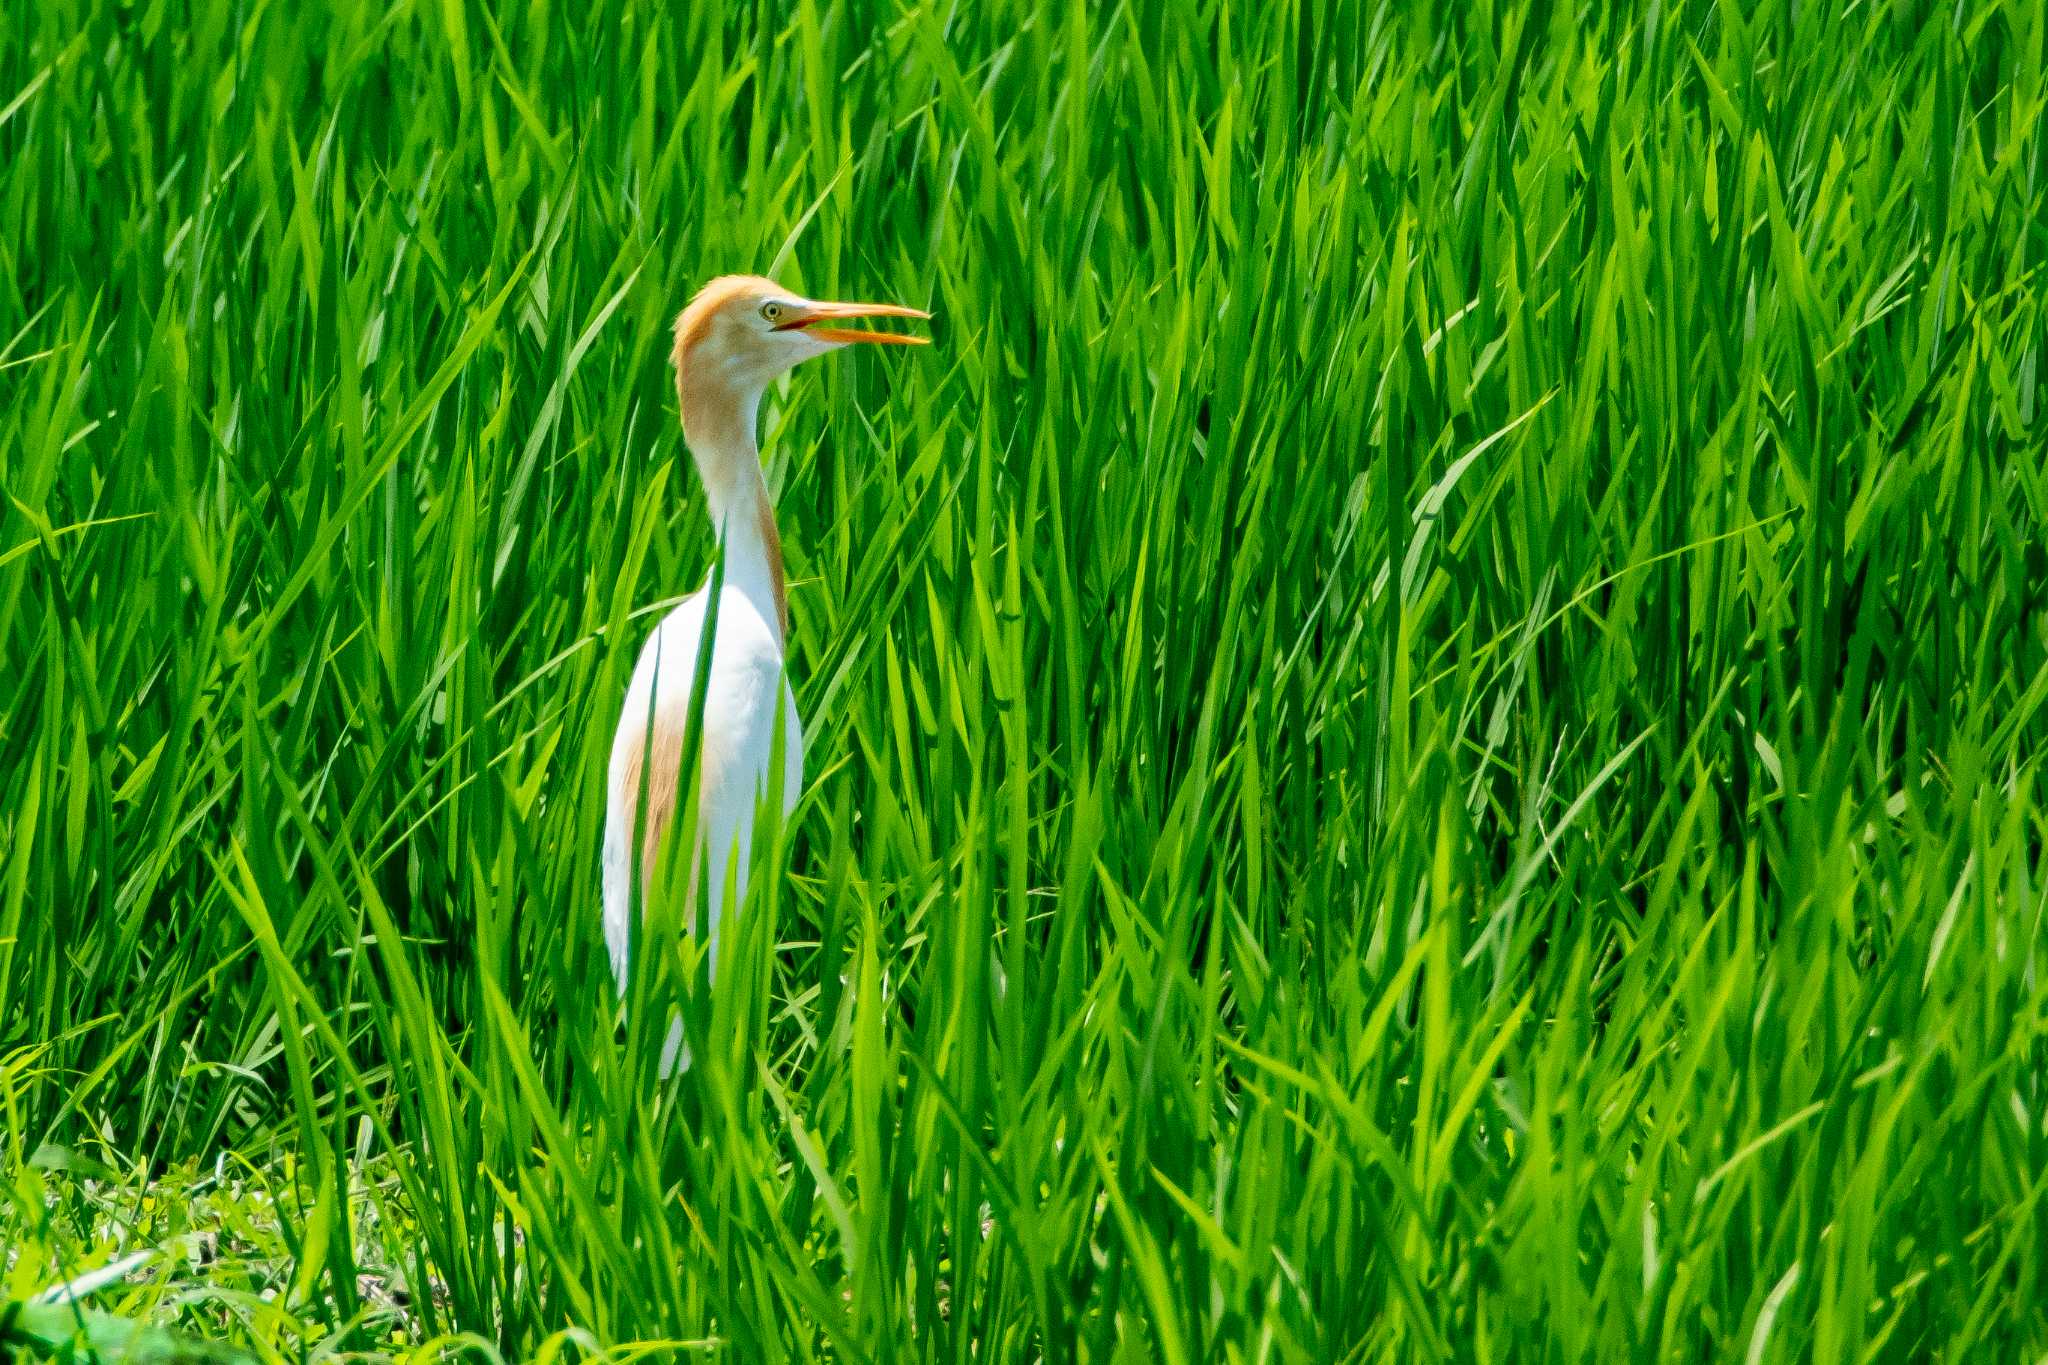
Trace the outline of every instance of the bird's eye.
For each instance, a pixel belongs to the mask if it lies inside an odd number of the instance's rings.
[[[773,324],[779,321],[783,313],[783,307],[777,302],[768,302],[761,308],[761,316],[768,322]]]

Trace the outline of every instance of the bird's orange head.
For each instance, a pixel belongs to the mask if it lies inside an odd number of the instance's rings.
[[[929,318],[924,310],[894,304],[827,302],[808,299],[762,276],[728,275],[706,283],[676,320],[673,358],[685,426],[694,442],[700,437],[689,429],[724,412],[744,409],[749,416],[769,382],[801,362],[854,343],[924,345],[926,337],[856,329],[839,324],[870,318]]]

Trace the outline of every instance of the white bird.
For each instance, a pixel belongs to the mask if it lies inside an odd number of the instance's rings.
[[[832,323],[879,316],[926,319],[928,312],[894,304],[814,302],[759,276],[725,276],[707,283],[676,320],[673,355],[682,423],[724,556],[724,579],[715,605],[708,585],[684,600],[658,626],[636,662],[611,747],[603,857],[603,915],[607,944],[622,1000],[627,991],[634,868],[645,899],[667,829],[683,811],[682,754],[706,612],[715,613],[715,631],[701,721],[698,837],[686,864],[685,924],[694,924],[698,880],[707,872],[710,963],[715,972],[722,917],[744,899],[756,803],[768,789],[779,709],[784,758],[780,795],[785,819],[794,808],[802,781],[802,740],[795,698],[785,672],[787,613],[781,543],[760,462],[756,433],[758,407],[768,384],[797,364],[854,342],[923,344],[923,337],[848,329]],[[664,1047],[662,1071],[671,1072],[681,1043],[679,1020]]]

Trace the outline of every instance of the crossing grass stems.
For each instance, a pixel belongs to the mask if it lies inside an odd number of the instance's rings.
[[[94,1313],[207,1337],[258,1357],[578,1359],[633,1344],[753,1360],[2025,1360],[2048,1352],[2048,1071],[2042,970],[2048,450],[2042,391],[2048,17],[2033,3],[1165,3],[252,4],[41,0],[0,33],[0,1295],[15,1303],[140,1250],[156,1253],[92,1294]],[[907,297],[938,312],[929,364],[806,369],[762,414],[792,584],[792,655],[815,776],[734,931],[715,994],[673,905],[651,904],[640,994],[682,1002],[697,1064],[672,1088],[652,1083],[660,1011],[621,1033],[595,914],[605,741],[637,644],[712,562],[661,360],[665,325],[698,281],[764,269],[817,296]]]

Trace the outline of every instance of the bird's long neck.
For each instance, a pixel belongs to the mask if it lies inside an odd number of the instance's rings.
[[[725,557],[725,586],[742,592],[776,629],[778,642],[786,640],[787,610],[784,570],[780,539],[761,466],[755,430],[760,392],[742,392],[730,386],[685,386],[682,396],[684,430],[705,489],[710,516]]]

